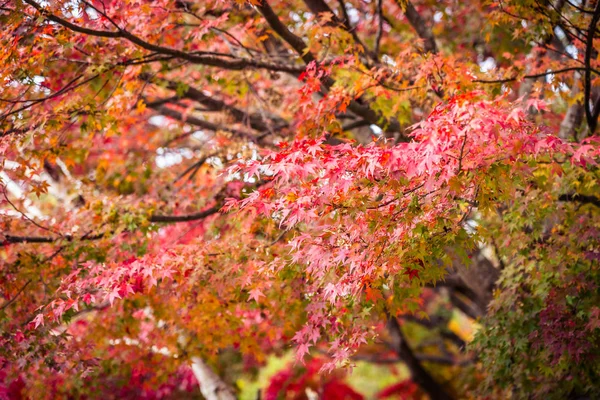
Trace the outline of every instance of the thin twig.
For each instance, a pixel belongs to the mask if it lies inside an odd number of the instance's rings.
[[[3,305],[0,308],[0,310],[4,310],[5,309],[9,306],[16,301],[16,300],[25,289],[32,281],[30,278],[19,290],[12,299],[8,301]]]

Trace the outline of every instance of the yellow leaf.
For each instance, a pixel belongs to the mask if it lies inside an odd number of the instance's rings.
[[[290,202],[294,202],[296,201],[298,197],[295,193],[291,192],[286,195],[286,200]]]
[[[137,103],[136,107],[136,111],[141,114],[142,113],[146,110],[146,103],[141,100],[140,99]]]

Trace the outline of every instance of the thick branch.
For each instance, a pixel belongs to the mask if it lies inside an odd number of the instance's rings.
[[[150,217],[149,221],[157,223],[164,223],[185,222],[203,219],[211,215],[218,213],[220,206],[215,205],[203,211],[196,213],[192,214],[176,215],[163,215],[155,214]]]
[[[469,305],[469,301],[466,296],[463,295],[456,291],[452,290],[450,294],[450,299],[453,305],[469,317],[475,320],[483,316],[484,312],[472,301]]]
[[[218,376],[203,360],[198,357],[192,357],[192,370],[199,383],[200,389],[202,394],[206,400],[236,400],[235,391]]]
[[[577,101],[570,106],[564,116],[559,129],[559,137],[563,139],[568,139],[572,137],[576,137],[577,129],[581,124],[583,120],[584,110],[582,101]],[[571,92],[571,96],[574,97],[579,93],[579,87],[578,82],[580,79],[580,74],[576,73],[574,77],[573,88]]]
[[[344,17],[343,20],[338,17],[324,0],[304,0],[304,2],[313,14],[317,15],[323,13],[330,13],[332,16],[331,21],[329,25],[339,26],[340,27],[351,34],[355,42],[362,47],[365,52],[367,49],[358,36],[356,32],[350,25],[348,18]]]
[[[380,48],[380,44],[383,34],[383,10],[382,6],[383,0],[378,0],[376,9],[378,22],[378,28],[375,40],[374,52],[376,59],[379,57]]]
[[[427,362],[445,365],[467,365],[473,362],[470,360],[458,360],[451,357],[426,354],[419,354],[414,356],[420,361],[423,362]],[[375,364],[396,364],[404,361],[400,358],[384,358],[371,355],[357,355],[352,357],[352,361],[363,361]]]
[[[256,7],[263,16],[271,28],[286,42],[297,52],[305,63],[308,64],[316,60],[302,39],[289,30],[280,20],[266,0],[262,0],[262,2],[258,5]]]
[[[600,207],[600,198],[593,196],[574,193],[570,193],[568,194],[563,194],[559,196],[559,201],[566,202],[577,202],[583,204],[591,204],[597,207]]]
[[[78,238],[71,235],[65,235],[58,237],[29,236],[21,236],[15,235],[5,234],[3,244],[30,243],[52,243],[64,240],[69,242],[74,240],[85,241],[98,240],[106,236],[104,234],[92,235],[85,235]]]
[[[508,78],[498,79],[493,80],[479,79],[475,79],[471,82],[480,83],[501,84],[515,81],[519,79],[533,79],[542,77],[550,75],[554,75],[574,71],[585,71],[587,68],[577,67],[569,67],[556,70],[552,70],[541,73],[520,76],[516,76]],[[600,72],[592,69],[593,72],[600,74]]]
[[[298,53],[305,63],[317,62],[315,58],[309,50],[304,41],[289,30],[280,20],[266,0],[261,0],[263,1],[256,7],[261,13],[274,31],[281,37]],[[352,112],[373,124],[380,124],[382,119],[379,115],[368,106],[359,103],[358,101],[352,100],[348,107]],[[388,121],[386,129],[389,132],[400,132],[400,124],[395,118]],[[331,88],[335,83],[333,79],[328,77],[323,79],[323,85],[326,90]]]
[[[69,242],[74,241],[90,241],[102,239],[108,235],[103,233],[104,234],[86,235],[79,237],[75,237],[71,235],[65,235],[57,237],[29,236],[22,236],[5,234],[2,244],[33,243],[52,243],[64,240]],[[148,221],[155,223],[171,223],[186,222],[204,219],[219,212],[220,206],[216,205],[203,211],[191,214],[173,215],[167,215],[155,214],[150,217]]]
[[[425,21],[417,11],[411,2],[407,0],[404,10],[407,19],[420,38],[424,41],[424,48],[426,52],[438,53],[438,49],[436,44],[435,39],[431,30],[427,25]],[[398,0],[395,1],[402,9],[402,3]]]
[[[256,142],[256,137],[248,132],[230,128],[227,128],[193,116],[185,116],[182,112],[163,106],[151,107],[164,116],[205,129],[216,132],[217,131],[223,131],[232,133],[233,135],[246,138]]]
[[[221,100],[206,95],[201,91],[193,87],[187,87],[180,96],[197,102],[203,105],[208,111],[226,111],[240,123],[247,123],[251,128],[261,132],[266,132],[274,129],[277,130],[287,126],[287,122],[281,118],[277,117],[271,118],[267,118],[261,114],[257,113],[248,113],[234,106],[228,104]],[[178,86],[177,82],[169,81],[166,87],[172,90],[177,90]]]
[[[592,108],[591,101],[591,76],[592,70],[591,65],[591,61],[593,50],[593,42],[597,26],[600,19],[600,1],[597,1],[591,21],[588,29],[587,36],[586,49],[584,61],[585,61],[584,90],[584,103],[586,119],[590,130],[590,135],[594,134],[597,124],[600,108],[596,107]]]
[[[209,53],[195,52],[191,53],[171,48],[160,46],[147,42],[127,31],[120,28],[116,31],[105,31],[86,28],[72,23],[51,13],[33,0],[23,0],[28,4],[35,8],[47,19],[75,32],[97,37],[110,38],[123,38],[140,47],[153,52],[171,56],[197,64],[217,67],[230,70],[241,70],[251,67],[296,74],[301,73],[304,69],[300,67],[243,58],[236,58],[232,56],[227,56],[231,59],[225,59],[224,56],[218,56]]]
[[[427,393],[432,400],[451,400],[452,398],[439,383],[434,380],[428,372],[424,369],[419,360],[414,354],[412,350],[409,346],[403,334],[400,326],[396,318],[389,315],[388,320],[387,327],[390,334],[393,348],[407,366],[411,372],[412,380],[421,387],[421,389]]]
[[[413,315],[408,314],[406,315],[402,315],[401,319],[407,322],[410,322],[418,324],[425,328],[432,330],[439,330],[439,334],[445,339],[449,340],[455,344],[458,348],[464,348],[466,344],[465,341],[453,332],[447,329],[446,327],[448,320],[437,315],[432,315],[427,320],[419,318]]]

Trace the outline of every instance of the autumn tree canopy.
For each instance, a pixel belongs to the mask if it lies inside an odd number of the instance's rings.
[[[256,388],[264,399],[463,398],[600,398],[600,136],[600,0],[438,1],[426,0],[3,0],[0,9],[0,398],[192,398],[227,399],[246,396],[243,382],[257,378],[271,359],[293,353],[292,361]],[[352,381],[352,367],[363,361],[377,366],[390,381],[375,393],[366,393]]]

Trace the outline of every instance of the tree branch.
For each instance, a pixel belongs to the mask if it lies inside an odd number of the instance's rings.
[[[438,329],[440,336],[450,341],[460,348],[464,348],[466,344],[464,340],[454,333],[446,328],[448,320],[437,315],[432,315],[428,320],[419,318],[413,315],[408,314],[406,315],[402,315],[400,318],[405,321],[421,325],[421,326],[430,330]]]
[[[567,110],[560,125],[558,136],[562,139],[576,138],[577,129],[581,124],[583,120],[584,110],[582,101],[575,101]],[[579,93],[579,87],[578,83],[581,78],[580,73],[575,73],[573,84],[571,92],[571,96],[574,97]]]
[[[4,239],[2,244],[33,243],[37,244],[58,242],[62,240],[69,242],[76,241],[89,241],[98,240],[106,237],[108,233],[100,233],[102,234],[90,235],[84,235],[80,237],[75,237],[71,235],[65,235],[57,237],[29,236],[22,236],[6,234],[3,235]],[[177,215],[170,215],[154,214],[149,218],[149,222],[158,223],[173,223],[194,221],[206,218],[219,212],[220,207],[219,205],[215,205],[205,210],[197,213]]]
[[[467,365],[472,363],[472,360],[457,360],[451,357],[426,354],[418,354],[414,356],[420,361],[423,362],[429,362],[444,365]],[[376,355],[356,355],[351,358],[354,361],[363,361],[375,364],[396,364],[404,361],[401,357],[394,358],[387,358],[379,357]]]
[[[227,60],[220,56],[203,52],[196,52],[190,53],[175,49],[152,44],[147,42],[127,31],[120,28],[116,31],[105,31],[86,28],[72,23],[51,13],[33,0],[22,0],[33,7],[47,19],[75,32],[97,37],[110,38],[123,38],[136,45],[147,50],[157,53],[171,56],[197,64],[216,67],[231,70],[241,70],[251,67],[289,73],[297,74],[302,72],[304,68],[300,67],[243,58],[237,58],[230,56],[232,60]]]
[[[263,16],[271,28],[286,42],[297,52],[305,63],[308,64],[316,60],[302,39],[290,31],[280,20],[266,0],[262,0],[256,7]]]
[[[206,95],[201,91],[193,87],[189,86],[181,93],[181,96],[175,98],[184,98],[195,101],[203,105],[209,111],[224,111],[230,113],[239,123],[247,123],[251,128],[261,132],[265,132],[274,130],[278,130],[288,126],[288,123],[280,117],[267,118],[263,115],[259,113],[248,113],[234,106],[228,104],[221,100]],[[177,90],[179,86],[177,82],[171,81],[166,81],[167,88],[171,90]]]
[[[26,288],[32,281],[30,278],[19,290],[13,297],[0,307],[0,310],[4,310],[5,309],[9,306],[16,301],[16,300]]]
[[[383,11],[382,4],[383,0],[377,0],[376,10],[378,22],[378,27],[376,36],[375,40],[374,53],[376,60],[379,58],[380,48],[380,44],[383,34]]]
[[[196,213],[191,214],[175,215],[165,215],[155,214],[150,217],[149,221],[156,223],[164,223],[185,222],[203,219],[211,215],[215,214],[219,212],[220,206],[215,205],[203,211]]]
[[[515,77],[493,80],[475,79],[470,82],[479,83],[486,83],[495,84],[511,82],[515,81],[519,79],[531,79],[543,77],[549,75],[554,75],[567,72],[576,71],[586,71],[586,68],[580,67],[567,67],[562,69],[547,71],[542,73],[519,76],[513,76]],[[594,72],[600,75],[600,71],[592,70]]]
[[[471,304],[464,300],[467,299],[467,296],[462,295],[458,292],[454,290],[450,290],[450,299],[453,305],[469,317],[476,320],[483,315],[483,313],[476,304],[477,303],[471,302]],[[460,298],[464,296],[464,299]]]
[[[593,44],[595,33],[600,17],[600,1],[597,1],[591,21],[588,29],[587,36],[586,49],[584,61],[585,61],[584,86],[584,103],[586,119],[590,130],[590,135],[593,135],[596,129],[599,113],[600,115],[600,108],[596,107],[592,108],[591,101],[591,72],[592,74],[591,62],[592,54],[594,49]]]
[[[359,120],[350,123],[344,126],[341,127],[342,131],[349,131],[353,129],[371,125],[371,123],[367,121],[363,120]]]
[[[63,240],[69,242],[77,240],[87,241],[98,240],[105,237],[105,234],[90,235],[84,236],[78,238],[71,235],[65,235],[58,237],[29,236],[21,236],[8,234],[4,234],[4,239],[3,244],[31,243],[52,243],[57,242]]]
[[[243,137],[252,141],[252,142],[256,142],[257,138],[253,135],[251,133],[236,129],[224,127],[193,116],[185,116],[183,113],[165,106],[150,106],[159,113],[167,117],[205,129],[210,130],[215,132],[220,131],[230,132],[232,134],[239,137]]]
[[[303,40],[290,31],[279,19],[266,0],[262,0],[260,4],[256,6],[274,31],[281,37],[298,53],[305,63],[318,62],[309,50]],[[382,117],[367,105],[364,105],[355,100],[351,100],[348,109],[359,116],[373,124],[381,124]],[[386,128],[387,132],[401,132],[401,128],[399,122],[395,119],[390,119]],[[335,81],[329,77],[325,77],[322,83],[325,91],[333,86]]]
[[[350,26],[348,18],[345,15],[343,21],[338,17],[324,0],[304,0],[305,5],[306,4],[313,14],[318,15],[322,13],[329,13],[332,15],[331,22],[328,23],[328,25],[338,26],[346,31],[351,34],[355,42],[362,47],[363,50],[362,53],[367,53],[367,48],[363,43],[358,36],[355,30]],[[376,60],[376,57],[373,58]]]
[[[429,395],[432,400],[451,400],[452,398],[439,383],[434,380],[428,372],[424,369],[419,360],[414,354],[408,344],[396,317],[392,316],[388,314],[387,328],[391,337],[391,343],[394,350],[400,357],[407,366],[411,372],[412,380],[417,384]]]
[[[431,30],[427,25],[425,21],[417,11],[414,7],[412,3],[409,1],[406,2],[406,7],[402,7],[400,0],[395,0],[398,6],[400,6],[404,11],[406,17],[410,24],[417,33],[420,38],[424,41],[424,50],[435,54],[439,52],[436,44],[435,39]]]
[[[583,204],[591,204],[597,207],[600,207],[600,198],[593,196],[574,193],[570,193],[568,194],[563,194],[559,196],[558,200],[562,202],[577,202]]]
[[[199,383],[200,389],[202,394],[206,400],[235,400],[236,398],[234,390],[227,384],[199,357],[192,357],[192,370]]]

